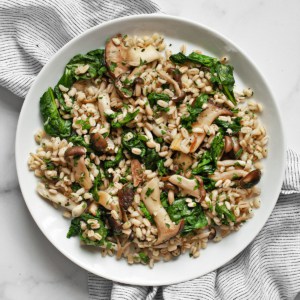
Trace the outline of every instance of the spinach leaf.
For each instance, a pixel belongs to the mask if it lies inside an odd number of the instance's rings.
[[[240,122],[242,118],[241,117],[237,117],[233,119],[232,118],[232,122],[223,121],[219,119],[216,119],[215,122],[223,132],[223,134],[225,134],[227,129],[231,129],[232,133],[232,135],[239,133],[241,129],[241,124]]]
[[[79,235],[81,241],[82,241],[87,245],[99,246],[104,244],[108,231],[100,217],[101,217],[99,213],[96,217],[90,214],[85,213],[80,216],[76,218],[72,219],[71,224],[69,230],[67,234],[67,238],[71,238],[70,237]],[[99,233],[102,237],[103,238],[99,241],[93,241],[88,238],[83,236],[83,230],[82,230],[79,222],[84,221],[89,229],[90,229],[90,225],[86,222],[90,219],[94,219],[97,220],[100,225],[100,229],[95,230],[94,229],[95,233]]]
[[[166,191],[162,191],[160,195],[160,199],[163,207],[166,209],[169,207],[168,197],[168,193]]]
[[[86,143],[83,137],[84,136],[73,135],[72,136],[68,138],[68,142],[72,142],[74,146],[82,146],[86,148],[88,152],[91,152],[90,144]]]
[[[206,67],[211,67],[215,65],[218,61],[218,60],[219,59],[208,56],[194,52],[193,52],[187,56],[185,55],[181,52],[179,52],[179,53],[171,55],[170,58],[171,61],[175,64],[183,64],[187,62],[192,62],[198,64],[200,64]]]
[[[126,116],[122,120],[115,122],[111,122],[111,126],[114,128],[120,128],[133,120],[134,120],[134,118],[138,115],[139,111],[139,109],[137,109],[137,110],[131,113],[132,112],[128,112]]]
[[[155,149],[151,149],[147,148],[146,150],[146,154],[143,159],[144,164],[145,164],[146,169],[154,171],[157,170],[157,165],[160,159],[160,157],[156,151]]]
[[[218,60],[219,59],[208,56],[194,52],[193,52],[188,56],[188,60],[195,63],[200,64],[206,67],[211,67],[215,65],[218,61]]]
[[[149,93],[147,97],[149,102],[152,108],[156,104],[158,100],[168,101],[170,100],[170,96],[166,94],[162,93]]]
[[[121,146],[118,150],[118,151],[115,157],[115,160],[108,160],[104,162],[104,167],[107,171],[107,169],[117,167],[122,159],[123,159],[123,151]]]
[[[184,127],[189,131],[191,132],[192,128],[192,124],[196,122],[197,120],[198,115],[203,111],[202,107],[204,103],[207,103],[208,99],[208,95],[204,94],[202,94],[198,96],[192,106],[188,104],[187,105],[188,115],[183,115],[181,118],[181,123],[182,127]]]
[[[233,74],[233,67],[230,65],[225,65],[218,62],[216,65],[211,68],[212,78],[211,76],[211,81],[214,83],[221,85],[222,87],[223,92],[230,101],[235,105],[237,104],[236,100],[234,96],[233,89],[235,82],[235,80]],[[217,73],[217,76],[213,75]]]
[[[181,52],[179,52],[179,53],[171,55],[170,58],[171,61],[175,64],[181,65],[182,64],[186,63],[188,61],[188,57]]]
[[[139,157],[144,157],[146,153],[146,147],[144,143],[144,136],[140,136],[135,133],[131,131],[127,131],[122,133],[122,144],[126,150],[127,149],[131,153],[132,148],[137,148],[141,150],[141,155],[140,153]]]
[[[194,175],[198,174],[203,175],[209,174],[213,174],[216,169],[218,157],[220,156],[222,152],[224,147],[223,135],[220,131],[215,137],[213,141],[212,142],[210,149],[205,152],[204,153],[200,159],[197,166],[191,171]]]
[[[177,224],[180,220],[184,219],[185,223],[182,233],[188,233],[196,229],[202,228],[206,226],[207,226],[208,223],[204,212],[199,204],[192,208],[188,207],[185,197],[180,199],[176,199],[167,209],[167,211],[172,221],[176,222]]]
[[[79,235],[81,230],[80,223],[80,219],[81,221],[80,217],[78,217],[73,219],[72,218],[71,224],[69,230],[67,234],[67,238],[68,238]]]
[[[151,223],[154,223],[154,220],[152,216],[148,210],[143,202],[140,202],[140,209],[144,215],[146,219],[147,218]]]
[[[215,189],[215,187],[216,181],[207,177],[203,177],[202,175],[201,179],[202,178],[204,185],[205,190],[207,191],[211,191]]]
[[[58,136],[62,138],[70,136],[71,132],[71,121],[62,119],[57,108],[55,101],[53,90],[49,87],[47,91],[44,93],[40,99],[40,110],[42,117],[46,133],[52,136]]]
[[[168,171],[167,173],[167,169],[164,165],[165,160],[163,159],[162,159],[158,161],[157,166],[158,175],[160,176],[164,176],[167,175]]]
[[[140,258],[142,262],[146,263],[145,264],[149,263],[150,259],[149,256],[147,256],[144,252],[140,252],[139,255]]]
[[[90,191],[92,193],[93,197],[93,199],[97,202],[99,201],[99,197],[98,192],[100,190],[100,186],[101,186],[103,182],[102,179],[105,177],[101,170],[100,168],[98,176],[94,179],[93,185]]]
[[[222,223],[228,225],[229,223],[229,221],[235,222],[236,220],[234,213],[232,211],[228,210],[225,204],[221,205],[217,202],[215,208],[215,212],[216,210],[217,215],[222,221]]]

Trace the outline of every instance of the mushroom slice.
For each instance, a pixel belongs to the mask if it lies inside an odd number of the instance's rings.
[[[67,161],[71,166],[74,173],[75,180],[86,190],[88,190],[93,186],[90,176],[89,172],[85,164],[85,148],[80,146],[75,146],[66,150],[64,156]],[[75,161],[75,158],[79,158],[77,159]]]
[[[134,187],[137,187],[141,182],[142,184],[143,178],[143,169],[140,163],[137,159],[133,159],[131,162],[131,170],[133,179],[133,183]]]
[[[120,207],[125,211],[130,207],[134,199],[135,192],[133,187],[132,184],[125,184],[122,189],[118,191],[119,203]]]
[[[197,179],[187,179],[186,177],[178,175],[173,175],[169,177],[169,181],[175,185],[182,189],[182,191],[189,195],[190,195],[198,199],[201,199],[201,192],[199,189],[199,183]]]
[[[184,219],[177,225],[173,223],[166,211],[163,207],[160,200],[159,178],[153,178],[152,180],[146,183],[142,190],[141,197],[146,207],[150,213],[153,217],[157,227],[158,231],[158,238],[154,245],[160,244],[170,239],[180,233],[183,228],[184,224]],[[152,191],[149,196],[149,190]]]
[[[225,108],[222,108],[212,103],[208,103],[208,105],[206,109],[200,113],[195,123],[193,123],[192,128],[201,128],[203,129],[205,125],[209,126],[213,123],[216,118],[222,115],[232,116],[233,114],[231,111]],[[184,153],[195,152],[201,144],[203,141],[206,135],[205,131],[204,133],[194,133],[194,141],[190,144],[192,145],[183,147],[181,143],[184,140],[182,135],[181,134],[177,134],[174,139],[170,147],[171,147],[172,150],[180,151]]]
[[[145,48],[133,47],[128,49],[127,55],[126,58],[126,62],[131,66],[137,67],[138,66],[143,62],[145,65],[161,58],[161,54],[157,51],[155,47],[151,45],[150,45]]]
[[[253,187],[254,185],[258,184],[261,178],[261,171],[258,169],[257,169],[250,172],[239,181],[239,184],[240,188],[244,189],[248,189]]]
[[[105,152],[106,148],[107,148],[108,144],[106,140],[100,133],[96,132],[97,133],[93,133],[90,135],[91,139],[90,137],[91,144],[91,148],[97,152]]]
[[[179,168],[185,171],[193,164],[193,162],[192,158],[188,155],[184,153],[180,152],[178,152],[174,160],[174,163],[179,166]]]
[[[39,194],[44,198],[45,198],[56,204],[66,208],[67,209],[71,211],[77,205],[71,201],[67,197],[60,193],[55,194],[51,194],[44,184],[40,182],[39,182],[36,189],[38,193]]]
[[[129,70],[129,66],[126,62],[126,58],[128,49],[124,46],[121,33],[106,42],[105,53],[105,60],[108,70],[108,71],[113,78],[117,78],[118,77],[122,74],[127,72]]]
[[[216,181],[229,179],[232,180],[243,177],[247,175],[247,172],[243,170],[229,170],[231,171],[226,171],[228,172],[214,174],[209,176],[212,179]]]
[[[107,92],[103,92],[98,95],[98,107],[100,114],[101,119],[101,123],[107,128],[109,129],[110,128],[110,124],[106,121],[106,115],[110,115],[114,113],[110,106],[110,98]]]
[[[118,199],[117,199],[113,197],[108,193],[104,191],[99,191],[98,194],[98,199],[96,202],[98,203],[108,210],[115,210],[118,214],[119,218],[122,219],[122,214],[119,203]]]
[[[162,78],[168,82],[168,83],[173,85],[177,96],[180,96],[184,93],[181,90],[179,85],[177,81],[176,81],[166,72],[162,70],[159,70],[157,71]]]
[[[206,191],[204,187],[204,183],[201,177],[200,176],[196,176],[194,177],[198,180],[199,184],[198,189],[200,192],[200,198],[199,200],[201,201],[205,200],[206,195]]]

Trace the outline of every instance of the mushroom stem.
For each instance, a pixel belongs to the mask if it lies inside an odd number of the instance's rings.
[[[173,175],[169,177],[169,181],[175,185],[182,189],[182,191],[189,195],[190,195],[197,198],[197,199],[201,199],[202,197],[201,192],[199,189],[199,181],[196,179],[187,179],[186,177],[178,175]]]
[[[150,181],[143,187],[141,195],[143,201],[146,207],[150,213],[153,217],[157,227],[158,231],[158,238],[154,245],[158,245],[170,239],[178,234],[182,229],[184,225],[184,221],[183,220],[177,225],[173,223],[166,211],[162,205],[160,199],[159,178],[154,178]],[[149,195],[149,191],[153,191],[150,193]]]
[[[213,123],[216,118],[222,115],[226,115],[231,116],[233,113],[229,110],[225,108],[221,108],[216,105],[212,103],[208,103],[208,105],[206,109],[200,113],[195,123],[193,123],[192,128],[200,128],[204,129],[205,125],[209,126]],[[203,141],[206,135],[206,131],[202,133],[194,133],[194,140],[191,144],[190,146],[183,146],[182,143],[184,139],[182,135],[181,134],[177,134],[174,139],[170,146],[172,150],[180,151],[184,153],[191,153],[196,151],[199,147]]]
[[[113,197],[108,193],[104,191],[99,191],[98,194],[99,199],[95,201],[98,203],[108,210],[115,210],[118,214],[119,218],[122,219],[122,213],[120,208],[119,201]]]
[[[222,173],[212,174],[214,175],[209,176],[210,178],[216,181],[222,180],[223,181],[227,179],[233,180],[239,178],[243,177],[247,175],[247,172],[243,170],[232,170]]]
[[[66,208],[67,209],[71,211],[75,206],[76,208],[76,204],[69,199],[67,197],[60,193],[55,194],[51,194],[44,184],[40,182],[39,182],[37,186],[37,190],[38,194],[56,204]]]

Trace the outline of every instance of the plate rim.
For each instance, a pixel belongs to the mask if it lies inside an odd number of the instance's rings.
[[[25,111],[24,107],[29,100],[31,94],[37,84],[37,78],[44,73],[47,68],[56,58],[60,56],[64,49],[76,42],[76,40],[84,36],[100,29],[103,27],[112,25],[121,21],[125,21],[135,19],[153,19],[157,18],[182,22],[198,27],[208,32],[218,38],[234,46],[250,63],[255,70],[260,76],[262,81],[266,87],[274,105],[274,107],[278,116],[279,126],[282,133],[282,148],[283,150],[281,159],[283,163],[281,171],[279,175],[279,182],[283,182],[286,163],[286,136],[284,133],[283,119],[279,108],[279,104],[276,100],[268,81],[256,64],[242,48],[236,45],[231,39],[206,25],[200,22],[193,21],[189,19],[181,17],[166,15],[159,13],[155,13],[153,14],[141,14],[122,17],[107,21],[92,27],[84,31],[70,40],[52,56],[44,66],[36,77],[33,83],[28,91],[24,100],[18,120],[15,141],[15,156],[18,182],[21,190],[22,196],[31,215],[39,229],[51,244],[68,259],[85,270],[99,276],[104,276],[96,273],[78,259],[74,257],[70,257],[66,251],[52,242],[52,239],[47,235],[46,230],[42,229],[30,208],[29,202],[24,196],[25,187],[22,183],[21,176],[21,172],[22,168],[18,158],[18,152],[20,140],[21,123],[24,118]],[[185,279],[157,281],[154,283],[150,283],[142,279],[136,283],[129,280],[112,276],[105,274],[105,277],[107,279],[127,284],[132,284],[140,286],[159,286],[180,283],[199,277],[191,276],[186,276]],[[218,268],[222,267],[243,251],[246,247],[250,245],[259,233],[264,227],[274,209],[280,194],[281,185],[277,185],[275,194],[278,195],[271,208],[265,222],[255,230],[255,233],[252,239],[247,243],[237,250],[232,251],[232,255],[219,266]],[[206,273],[199,276],[203,276],[217,269],[212,266]]]

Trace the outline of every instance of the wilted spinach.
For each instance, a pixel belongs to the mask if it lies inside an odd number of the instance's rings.
[[[70,136],[71,132],[71,121],[62,119],[59,113],[57,106],[56,106],[54,94],[52,88],[48,88],[48,90],[44,93],[40,99],[40,110],[42,117],[46,133],[52,136],[56,136],[64,138]]]
[[[138,109],[133,112],[128,112],[125,117],[121,120],[116,122],[111,122],[111,126],[114,128],[120,128],[133,120],[134,120],[134,118],[138,115],[139,111],[139,109]]]
[[[217,215],[221,220],[223,224],[228,225],[229,223],[229,221],[235,222],[236,220],[234,213],[232,211],[228,210],[225,204],[219,205],[219,203],[216,203],[215,210],[217,214]]]
[[[237,117],[233,119],[232,118],[232,122],[229,122],[218,119],[215,120],[215,125],[216,123],[223,132],[223,134],[226,134],[226,130],[229,129],[232,131],[232,135],[239,133],[241,129],[241,124],[240,122],[242,118],[241,117]]]
[[[217,163],[217,161],[223,150],[224,146],[223,135],[219,132],[215,137],[211,145],[210,149],[205,152],[204,153],[200,159],[197,166],[191,171],[194,175],[198,174],[200,175],[213,174],[216,169]]]
[[[176,199],[167,209],[167,211],[172,221],[176,223],[183,219],[185,221],[183,230],[182,232],[183,234],[188,233],[196,229],[199,229],[205,227],[208,223],[204,212],[199,204],[197,204],[194,208],[188,207],[185,197],[180,199]]]
[[[203,110],[202,107],[204,103],[207,103],[208,99],[208,95],[204,94],[200,94],[202,95],[198,96],[193,104],[194,105],[187,104],[188,115],[183,115],[181,118],[181,123],[182,127],[184,127],[189,131],[193,130],[192,129],[192,124],[197,121],[197,119],[199,115],[202,111]]]

